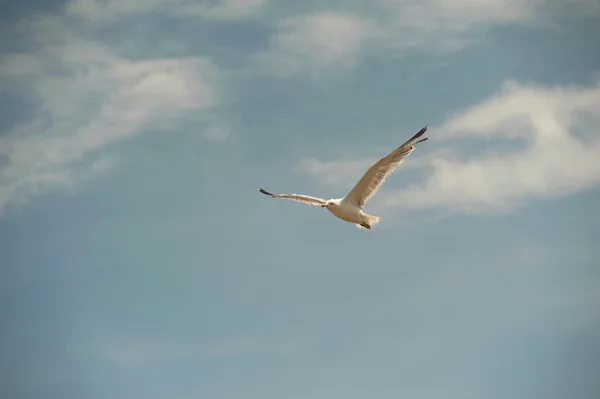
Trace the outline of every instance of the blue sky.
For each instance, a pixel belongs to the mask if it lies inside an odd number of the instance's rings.
[[[592,399],[600,392],[597,371],[600,367],[600,212],[600,130],[600,9],[596,1],[499,0],[309,1],[241,0],[199,1],[134,0],[8,1],[0,1],[0,321],[0,396],[8,398],[145,398],[149,399],[322,398]],[[401,165],[365,209],[383,220],[371,231],[359,230],[323,210],[259,195],[257,188],[335,198],[345,194],[371,163],[407,139],[427,123],[429,139]]]

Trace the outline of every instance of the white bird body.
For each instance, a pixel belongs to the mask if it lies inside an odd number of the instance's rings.
[[[332,214],[341,219],[350,223],[359,224],[363,223],[361,215],[362,211],[357,207],[345,201],[341,198],[328,201],[330,205],[326,207]]]
[[[326,207],[333,215],[345,221],[356,225],[357,227],[362,228],[369,229],[379,221],[379,218],[374,216],[365,214],[359,207],[349,202],[344,200],[346,198],[328,200],[328,204]]]
[[[376,192],[386,179],[403,161],[415,148],[417,144],[427,140],[427,138],[416,141],[428,130],[426,126],[406,142],[395,150],[371,166],[367,172],[344,198],[325,200],[321,198],[298,194],[273,194],[262,189],[258,189],[262,193],[277,198],[288,199],[312,205],[319,206],[326,208],[335,216],[347,222],[355,224],[357,227],[370,230],[372,226],[378,223],[380,218],[376,216],[368,215],[361,210],[367,202]]]

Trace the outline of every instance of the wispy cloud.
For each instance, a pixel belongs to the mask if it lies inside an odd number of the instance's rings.
[[[473,213],[509,211],[536,199],[568,195],[600,184],[600,131],[597,127],[600,123],[600,81],[588,86],[561,86],[547,87],[521,84],[508,80],[500,92],[482,102],[459,113],[441,125],[430,129],[435,140],[445,141],[457,147],[423,157],[413,158],[403,164],[403,169],[410,165],[428,172],[423,182],[413,184],[407,188],[389,193],[381,200],[388,205],[416,209],[441,208],[454,212]],[[335,160],[327,162],[311,159],[300,161],[297,168],[327,184],[348,180],[348,173],[353,174],[367,165],[365,160]],[[488,140],[489,147],[473,154],[473,140]],[[506,149],[503,141],[516,142],[512,149]]]
[[[164,0],[71,0],[66,5],[66,11],[68,15],[84,18],[88,20],[97,22],[114,20],[128,16],[144,14],[156,12],[181,17],[202,17],[212,19],[226,20],[247,18],[253,16],[266,4],[268,0],[221,0],[214,2],[197,2],[185,0],[176,0],[172,1]]]
[[[175,118],[188,111],[199,111],[214,108],[221,100],[221,88],[222,76],[210,60],[200,57],[163,59],[127,60],[113,53],[111,49],[98,42],[79,37],[73,32],[63,27],[61,18],[41,18],[29,23],[26,28],[34,34],[31,38],[39,48],[38,52],[6,54],[0,64],[0,76],[8,88],[20,94],[27,93],[31,104],[39,106],[29,122],[15,127],[0,139],[0,155],[2,162],[0,172],[0,211],[10,202],[22,202],[32,195],[73,183],[81,175],[90,172],[107,170],[108,160],[102,161],[100,150],[117,142],[132,138],[150,124],[159,124],[163,127],[177,123]]]
[[[372,21],[349,13],[331,12],[323,12],[308,15],[285,18],[277,23],[277,30],[270,40],[270,51],[260,55],[260,60],[279,76],[289,76],[297,73],[318,74],[325,70],[337,70],[354,66],[358,60],[368,39],[376,33],[375,26]]]
[[[568,195],[600,184],[600,131],[597,127],[600,121],[600,83],[585,87],[540,87],[507,82],[501,92],[480,104],[466,110],[439,127],[441,138],[447,133],[457,138],[510,140],[519,139],[526,143],[522,148],[502,153],[491,145],[485,153],[471,156],[442,157],[430,160],[433,173],[423,182],[388,197],[389,204],[415,208],[444,207],[452,210],[471,213],[493,210],[510,210],[533,199]]]
[[[550,24],[556,16],[585,13],[588,17],[600,17],[600,10],[594,1],[581,0],[574,3],[565,1],[553,2],[542,0],[484,0],[480,1],[464,0],[427,0],[421,1],[399,0],[380,0],[372,3],[367,10],[352,2],[328,2],[325,8],[278,21],[271,39],[269,50],[260,56],[261,65],[268,61],[267,65],[280,76],[285,77],[301,73],[314,77],[329,71],[352,68],[366,56],[375,55],[398,56],[410,51],[441,53],[456,51],[470,44],[485,40],[485,34],[493,28],[507,25],[538,26]]]

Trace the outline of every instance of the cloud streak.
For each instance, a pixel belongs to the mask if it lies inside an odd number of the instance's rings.
[[[32,104],[40,105],[31,122],[13,127],[0,141],[0,212],[11,202],[22,203],[32,196],[63,186],[70,186],[81,177],[94,172],[100,173],[110,169],[108,160],[101,151],[118,142],[133,138],[152,123],[166,128],[176,123],[175,118],[189,111],[207,111],[217,106],[221,100],[221,74],[209,59],[198,57],[164,59],[130,60],[119,57],[101,43],[76,37],[74,33],[59,26],[61,22],[52,18],[33,21],[34,39],[41,49],[32,53],[18,53],[6,55],[0,65],[0,76],[14,91],[27,93]]]

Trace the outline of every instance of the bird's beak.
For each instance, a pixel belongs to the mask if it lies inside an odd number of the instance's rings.
[[[326,205],[322,205],[321,204],[322,208],[326,208],[328,206]]]

